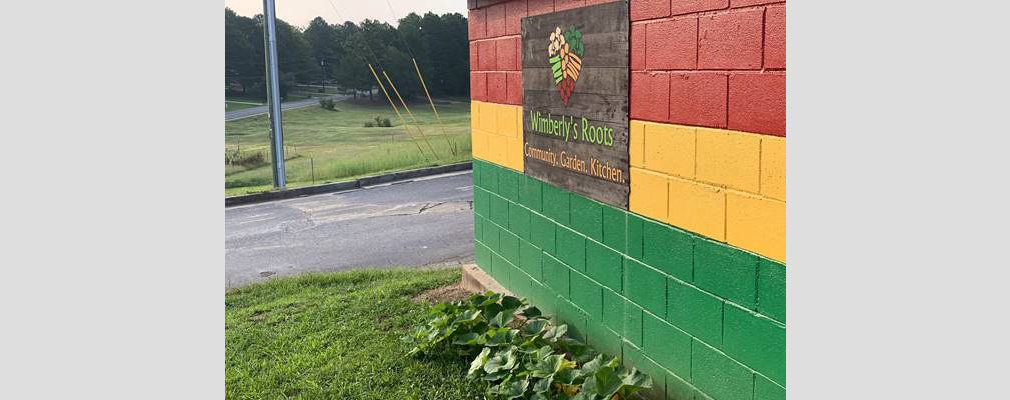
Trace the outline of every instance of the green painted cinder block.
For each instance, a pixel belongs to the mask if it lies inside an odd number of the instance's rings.
[[[763,258],[759,261],[758,268],[758,310],[759,312],[783,323],[786,323],[786,272],[785,265]]]
[[[498,167],[492,163],[486,162],[482,163],[481,180],[481,185],[484,189],[494,193],[498,193],[498,173],[499,167]]]
[[[588,276],[605,286],[618,292],[622,292],[623,261],[623,257],[618,252],[592,240],[586,240],[586,272]]]
[[[500,228],[495,224],[489,220],[485,220],[483,224],[482,242],[490,249],[493,251],[499,251],[499,234]]]
[[[643,234],[643,227],[646,220],[643,218],[632,213],[628,213],[627,216],[627,226],[626,243],[627,255],[640,260],[643,259],[643,245],[644,241]]]
[[[489,194],[490,202],[490,220],[502,227],[508,227],[509,208],[509,204],[508,200],[493,194]]]
[[[501,255],[493,251],[491,253],[491,269],[486,271],[493,278],[502,285],[507,287],[508,284],[507,279],[507,270],[505,267],[505,260]]]
[[[509,288],[513,293],[520,297],[530,297],[532,292],[533,279],[519,267],[513,265],[510,271],[510,281],[513,286]]]
[[[530,213],[528,209],[516,203],[509,203],[509,230],[521,238],[528,240],[530,233]]]
[[[518,201],[518,182],[520,175],[508,168],[500,168],[498,174],[498,183],[499,187],[498,194],[512,202]]]
[[[725,308],[724,325],[723,349],[730,356],[781,385],[786,385],[786,329],[770,319],[758,315],[748,310],[727,304]]]
[[[605,326],[623,335],[624,331],[624,312],[626,299],[613,290],[603,287],[602,292],[603,307],[602,312],[603,317],[602,322]]]
[[[757,265],[758,259],[755,255],[709,240],[699,240],[696,245],[695,256],[695,285],[742,306],[752,309],[756,309],[756,295]]]
[[[502,230],[498,233],[500,234],[499,245],[499,251],[504,258],[513,264],[519,264],[519,237],[506,230]]]
[[[625,279],[624,284],[624,295],[630,300],[657,315],[666,316],[666,276],[661,272],[630,258],[624,258]]]
[[[690,377],[691,369],[691,352],[692,338],[686,333],[669,324],[661,318],[646,312],[643,318],[643,343],[642,350],[663,367],[677,375]]]
[[[584,311],[571,302],[561,297],[558,297],[558,319],[563,323],[568,325],[567,332],[568,336],[580,341],[585,342],[587,337],[586,333],[588,318]]]
[[[519,267],[526,273],[538,281],[543,280],[542,261],[542,251],[528,241],[522,240],[520,242],[520,256]]]
[[[694,241],[692,235],[686,232],[655,221],[645,221],[643,225],[643,254],[642,261],[670,275],[685,281],[691,281],[692,279]]]
[[[672,278],[668,278],[667,287],[668,292],[667,321],[677,327],[714,346],[720,346],[722,342],[723,327],[722,323],[723,311],[723,301],[694,287]]]
[[[483,223],[484,219],[478,214],[474,212],[474,236],[476,241],[481,241],[483,232]]]
[[[783,387],[776,384],[764,377],[756,373],[755,377],[754,400],[786,400],[786,388]]]
[[[624,328],[623,335],[626,340],[637,346],[641,346],[643,342],[643,314],[644,312],[642,308],[630,300],[626,300],[624,307]]]
[[[666,374],[666,400],[703,400],[708,398],[699,396],[704,396],[698,390],[687,382],[684,378],[689,378],[689,374],[682,377],[669,372]]]
[[[713,398],[721,400],[751,400],[753,393],[753,372],[719,351],[695,339],[692,344],[692,363],[691,382],[699,389]]]
[[[543,184],[543,211],[546,216],[552,219],[559,224],[566,225],[570,225],[570,192],[556,187],[549,184]]]
[[[480,243],[475,243],[475,260],[478,266],[483,270],[488,273],[490,273],[491,265],[491,252],[487,247]]]
[[[550,288],[540,281],[534,280],[531,284],[531,295],[529,296],[532,304],[539,308],[542,314],[549,316],[556,315],[556,300],[557,294],[553,292]]]
[[[651,388],[641,391],[644,397],[651,399],[662,399],[665,395],[666,388],[665,379],[667,372],[654,361],[647,357],[647,354],[638,347],[631,343],[624,341],[622,348],[624,356],[624,361],[628,366],[636,368],[652,378],[653,384]]]
[[[490,216],[489,210],[490,208],[490,204],[489,193],[482,189],[478,188],[474,188],[474,206],[474,212],[486,218]]]
[[[570,272],[570,279],[571,301],[587,313],[590,318],[599,321],[602,317],[602,286],[588,277],[576,271]]]
[[[598,241],[603,241],[603,228],[602,211],[603,207],[601,204],[580,195],[572,194],[570,197],[570,209],[571,227],[578,232],[588,237]]]
[[[620,252],[626,252],[627,244],[627,226],[626,213],[616,208],[605,206],[602,209],[603,239],[603,243],[612,248]]]
[[[562,261],[577,271],[585,271],[586,245],[586,239],[575,231],[560,225],[556,228],[557,240],[557,257]]]
[[[531,213],[530,219],[531,227],[531,242],[540,249],[552,255],[556,255],[556,224],[544,216],[537,213]]]
[[[556,293],[561,296],[566,298],[570,298],[570,268],[552,256],[545,254],[543,257],[543,267],[544,283]]]
[[[471,168],[473,187],[477,187],[481,186],[480,179],[480,173],[482,170],[482,163],[479,159],[473,158]]]
[[[622,339],[620,335],[605,326],[601,321],[590,318],[587,322],[587,342],[595,350],[604,354],[606,360],[616,356],[619,360],[623,358],[622,345]]]
[[[538,212],[542,212],[542,206],[543,202],[542,193],[542,182],[534,178],[523,175],[519,179],[519,202],[524,206]]]

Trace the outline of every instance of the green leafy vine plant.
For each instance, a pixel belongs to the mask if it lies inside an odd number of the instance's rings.
[[[614,400],[627,399],[635,393],[652,386],[651,378],[637,370],[624,368],[616,357],[607,359],[582,342],[566,336],[567,324],[554,325],[534,306],[530,305],[526,299],[489,292],[482,294],[476,294],[465,300],[432,306],[426,320],[414,327],[409,335],[403,337],[403,341],[412,347],[407,355],[430,354],[443,351],[449,351],[472,360],[467,375],[468,379],[481,379],[487,383],[487,397],[498,399],[563,400],[588,400],[593,399]]]

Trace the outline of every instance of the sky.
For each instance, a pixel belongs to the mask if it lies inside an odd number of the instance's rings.
[[[341,23],[347,20],[359,22],[366,18],[379,20],[395,25],[395,20],[385,0],[275,0],[277,17],[295,26],[304,27],[318,15],[331,24]],[[457,12],[465,16],[467,15],[467,0],[388,0],[398,19],[411,12],[417,12],[420,16],[429,11],[438,14]],[[263,13],[263,0],[225,0],[225,5],[240,15],[251,17]]]

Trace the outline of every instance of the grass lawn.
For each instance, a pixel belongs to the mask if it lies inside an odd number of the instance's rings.
[[[458,101],[437,106],[445,127],[444,134],[426,100],[409,105],[428,141],[420,137],[409,116],[403,114],[410,124],[410,134],[417,138],[417,142],[408,137],[388,103],[346,100],[337,103],[338,111],[330,111],[315,105],[283,112],[287,183],[291,187],[339,181],[363,175],[440,165],[470,160],[471,156],[469,101]],[[225,150],[248,152],[263,152],[266,162],[257,165],[225,166],[226,196],[268,190],[272,182],[269,160],[268,119],[266,115],[225,122]],[[376,116],[389,118],[394,126],[365,128],[364,123]],[[455,157],[450,152],[451,146],[457,149]]]
[[[465,380],[468,363],[452,355],[423,359],[404,356],[408,350],[399,338],[414,324],[422,320],[429,304],[412,302],[411,297],[421,292],[456,282],[460,279],[459,268],[430,270],[424,269],[366,270],[272,279],[266,282],[228,291],[225,298],[226,380],[226,397],[230,399],[291,398],[366,399],[483,399],[483,390],[479,382]]]
[[[226,111],[233,111],[250,108],[259,106],[261,104],[250,104],[244,101],[242,103],[229,101],[226,100]]]

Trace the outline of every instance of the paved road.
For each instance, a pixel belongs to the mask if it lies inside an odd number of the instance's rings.
[[[267,113],[268,109],[269,108],[265,105],[227,112],[225,112],[225,120],[227,121],[239,119]],[[318,104],[318,98],[313,98],[286,102],[282,102],[281,106],[282,111],[291,109],[309,106],[314,104]],[[337,101],[343,100],[352,96],[348,95],[334,95],[330,97]]]
[[[473,262],[472,173],[465,171],[335,193],[230,208],[226,211],[226,287],[235,287],[277,276],[291,275],[312,271],[331,271],[362,267],[450,265]]]

